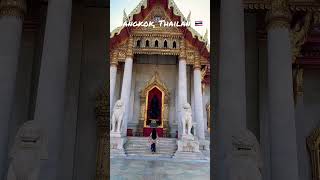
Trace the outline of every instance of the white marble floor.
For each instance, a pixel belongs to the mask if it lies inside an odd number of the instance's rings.
[[[146,160],[140,159],[142,160],[132,159],[111,159],[110,166],[111,170],[110,175],[112,180],[210,180],[210,162],[180,162],[169,160]]]

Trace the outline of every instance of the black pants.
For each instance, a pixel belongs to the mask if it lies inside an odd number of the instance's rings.
[[[156,145],[157,144],[153,143],[151,145],[151,150],[152,152],[156,152]]]

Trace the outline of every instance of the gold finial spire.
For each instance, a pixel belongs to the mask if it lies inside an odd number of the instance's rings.
[[[204,39],[207,43],[208,39],[208,30],[207,28],[204,36]]]
[[[190,22],[191,22],[191,11],[189,9],[189,13],[187,17],[187,21]]]
[[[125,10],[124,8],[123,13],[123,23],[128,21],[129,20]]]

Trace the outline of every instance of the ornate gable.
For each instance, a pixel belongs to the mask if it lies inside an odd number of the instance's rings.
[[[179,56],[182,48],[184,49],[183,45],[179,44],[186,42],[190,44],[189,54],[196,51],[199,54],[202,64],[208,64],[210,55],[207,44],[208,40],[206,35],[202,36],[190,27],[160,27],[156,25],[155,28],[149,27],[121,27],[117,28],[111,33],[110,46],[111,51],[115,51],[122,43],[122,47],[129,43],[124,43],[129,37],[133,37],[133,54],[150,54],[171,55],[175,55]],[[153,21],[157,18],[162,20],[182,23],[183,22],[187,21],[176,5],[173,0],[142,0],[139,4],[128,16],[124,13],[124,20],[136,22],[142,21],[144,22]],[[192,58],[187,57],[188,64],[192,64],[194,63]]]
[[[154,28],[150,27],[142,27],[144,26],[137,27],[132,30],[133,35],[152,36],[159,36],[166,37],[171,36],[180,37],[183,35],[182,34],[181,30],[176,27],[163,27],[165,26],[160,27],[159,23],[156,23],[157,20],[164,20],[168,22],[169,21],[174,21],[167,13],[163,7],[159,4],[155,6],[154,6],[147,16],[142,20],[145,22],[151,22],[149,21],[155,22],[155,26]],[[168,33],[169,31],[169,35]]]

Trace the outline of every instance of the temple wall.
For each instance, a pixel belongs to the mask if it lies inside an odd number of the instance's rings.
[[[137,130],[138,122],[140,118],[141,114],[140,103],[140,91],[144,88],[147,83],[152,77],[156,69],[159,73],[160,78],[162,82],[166,85],[168,89],[170,94],[169,105],[169,121],[171,136],[174,137],[177,130],[177,111],[176,107],[177,99],[177,89],[178,65],[176,62],[176,57],[172,56],[142,56],[144,57],[139,56],[134,58],[134,63],[133,68],[131,90],[130,103],[130,114],[128,122],[128,128],[133,130],[133,135]],[[192,81],[193,77],[193,69],[191,66],[187,66],[187,72],[188,102],[193,104],[193,85]],[[115,94],[115,100],[120,98],[121,87],[123,72],[123,64],[121,64],[117,72],[117,78]],[[207,117],[206,106],[210,101],[210,89],[208,85],[204,90],[203,98],[204,114],[204,119],[205,129],[207,126]],[[157,65],[156,61],[161,62]]]
[[[155,64],[134,64],[134,74],[133,78],[132,89],[134,89],[131,94],[131,101],[133,109],[132,110],[132,116],[129,120],[128,124],[128,128],[132,128],[135,133],[140,117],[140,91],[144,88],[147,83],[153,76],[156,68],[159,73],[160,78],[162,82],[166,85],[168,89],[170,94],[169,105],[169,121],[170,127],[174,126],[176,120],[175,117],[175,109],[176,105],[175,100],[176,92],[175,94],[176,83],[175,78],[172,78],[177,76],[177,65],[158,65],[157,68]]]

